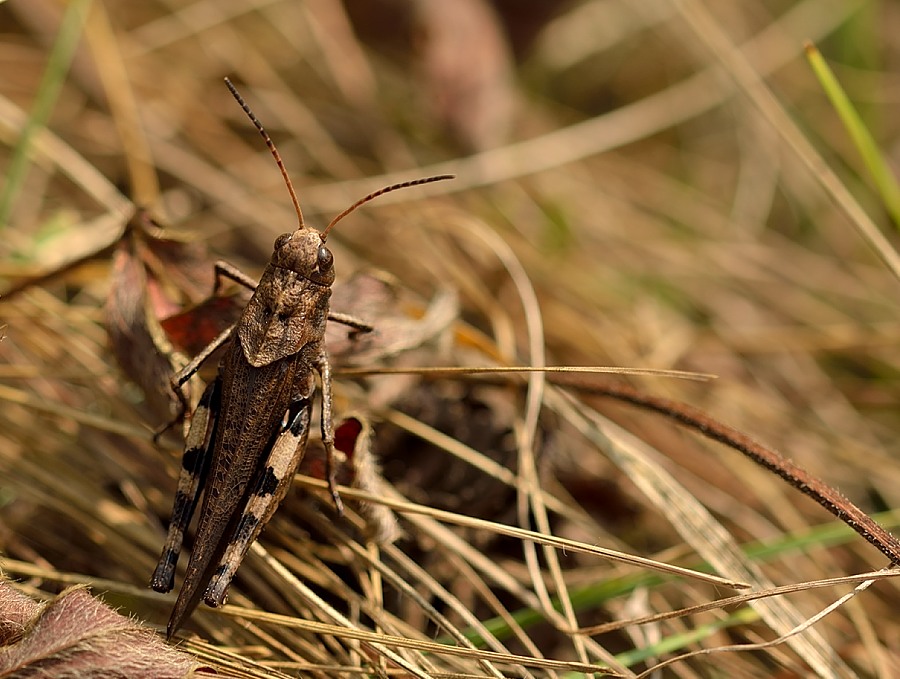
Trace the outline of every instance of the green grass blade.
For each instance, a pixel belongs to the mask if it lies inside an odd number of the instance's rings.
[[[813,44],[807,43],[805,47],[807,58],[822,87],[842,121],[874,181],[895,226],[900,227],[900,188],[881,151],[835,76],[818,50]]]
[[[58,36],[48,60],[47,66],[40,84],[31,113],[12,155],[5,185],[0,196],[0,230],[6,227],[15,202],[27,175],[30,147],[35,134],[45,126],[52,112],[79,42],[91,0],[73,0],[68,5],[62,20]]]

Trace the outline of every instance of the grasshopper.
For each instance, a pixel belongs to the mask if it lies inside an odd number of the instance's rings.
[[[212,607],[221,605],[241,561],[286,494],[294,474],[305,453],[318,374],[321,385],[321,433],[326,455],[326,474],[331,494],[339,515],[342,507],[334,476],[334,427],[332,411],[332,370],[323,340],[328,319],[365,333],[373,328],[346,315],[330,313],[329,301],[335,276],[333,255],[324,243],[334,225],[361,205],[389,191],[451,178],[447,174],[391,185],[362,198],[333,219],[322,232],[305,225],[299,202],[279,153],[263,127],[227,78],[227,87],[263,137],[281,171],[298,216],[299,228],[276,238],[272,257],[258,284],[230,264],[219,262],[215,265],[217,291],[224,277],[255,290],[237,323],[227,328],[172,379],[173,388],[182,400],[182,387],[218,347],[226,347],[215,379],[205,389],[191,419],[166,542],[150,584],[158,592],[171,591],[183,539],[203,490],[203,498],[194,544],[183,583],[167,626],[167,638],[171,638],[202,599]]]

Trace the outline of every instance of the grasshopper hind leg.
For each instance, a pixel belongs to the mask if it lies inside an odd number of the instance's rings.
[[[287,414],[286,421],[287,426],[276,437],[255,484],[248,497],[246,505],[203,598],[208,605],[216,607],[223,603],[229,586],[250,545],[255,541],[286,495],[298,467],[306,451],[311,415],[311,399],[303,399],[293,403]]]
[[[221,384],[218,376],[205,390],[196,409],[185,444],[185,450],[167,536],[160,558],[150,582],[151,588],[159,592],[169,592],[173,586],[177,561],[182,548],[184,537],[192,517],[211,462],[210,447],[213,436]]]

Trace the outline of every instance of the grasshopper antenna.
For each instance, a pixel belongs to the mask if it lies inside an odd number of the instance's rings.
[[[321,238],[324,243],[330,231],[338,222],[364,204],[382,195],[396,190],[455,178],[455,175],[448,174],[434,176],[407,181],[387,186],[371,193],[360,199],[337,215],[327,226],[321,233]]]
[[[299,201],[285,166],[279,153],[273,142],[261,123],[253,113],[229,78],[225,77],[224,81],[233,96],[260,133],[273,156],[281,172],[290,195],[298,217],[300,228],[304,227],[304,221]]]

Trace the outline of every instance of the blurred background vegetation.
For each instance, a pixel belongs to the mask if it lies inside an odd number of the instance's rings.
[[[146,404],[112,361],[102,318],[111,278],[109,252],[136,206],[147,207],[160,222],[258,276],[276,235],[294,228],[295,217],[277,169],[259,137],[221,83],[233,79],[280,149],[309,221],[321,225],[359,196],[395,181],[452,171],[456,180],[391,194],[341,223],[332,236],[340,284],[354,271],[374,268],[391,274],[419,314],[430,297],[450,288],[461,304],[449,344],[420,359],[424,365],[510,363],[688,370],[716,374],[714,382],[621,376],[640,391],[685,401],[769,445],[842,492],[889,528],[900,520],[897,395],[898,287],[890,209],[804,56],[804,40],[818,46],[890,165],[896,166],[900,128],[900,5],[878,0],[587,0],[551,3],[526,0],[164,0],[145,2],[10,0],[0,6],[0,161],[4,178],[0,246],[1,291],[27,287],[0,300],[0,519],[1,567],[30,591],[51,595],[70,582],[93,582],[96,595],[154,625],[163,625],[172,601],[144,589],[161,545],[178,463],[177,445],[153,447]],[[730,449],[703,440],[660,417],[602,399],[532,389],[544,403],[540,422],[521,391],[479,389],[451,380],[393,383],[415,397],[396,407],[517,471],[511,492],[468,467],[452,493],[420,465],[431,455],[386,408],[370,413],[388,481],[419,503],[471,515],[456,491],[496,498],[476,513],[691,568],[712,560],[717,573],[765,590],[885,567],[884,557],[806,497]],[[757,603],[636,625],[632,620],[728,596],[730,590],[570,552],[524,558],[518,540],[491,538],[490,528],[462,533],[473,551],[487,555],[495,570],[430,526],[403,518],[404,538],[378,557],[449,617],[441,623],[387,582],[384,597],[396,637],[446,640],[450,626],[477,636],[458,606],[491,623],[499,647],[522,656],[600,663],[635,674],[683,652],[774,640],[850,591],[851,585],[810,588]],[[675,676],[896,676],[900,668],[897,588],[885,579],[792,639],[764,649],[684,658],[662,670]],[[227,675],[262,676],[378,662],[372,649],[272,620],[201,610],[193,626],[205,640],[185,645]],[[346,615],[359,614],[358,592],[377,603],[378,577],[347,545],[311,547],[309,516],[328,516],[321,511],[282,510],[262,539],[272,559],[329,594]],[[240,571],[232,602],[309,620],[309,604],[257,552]],[[487,673],[474,651],[459,658],[430,651],[409,661],[430,672]],[[378,379],[344,386],[339,405],[364,409]],[[500,663],[508,675],[567,671]],[[554,618],[543,590],[574,602]],[[579,636],[572,627],[619,623],[601,635]],[[337,566],[335,581],[319,577],[320,560]],[[547,502],[550,522],[543,528],[536,496]],[[356,620],[371,630],[371,611]]]

